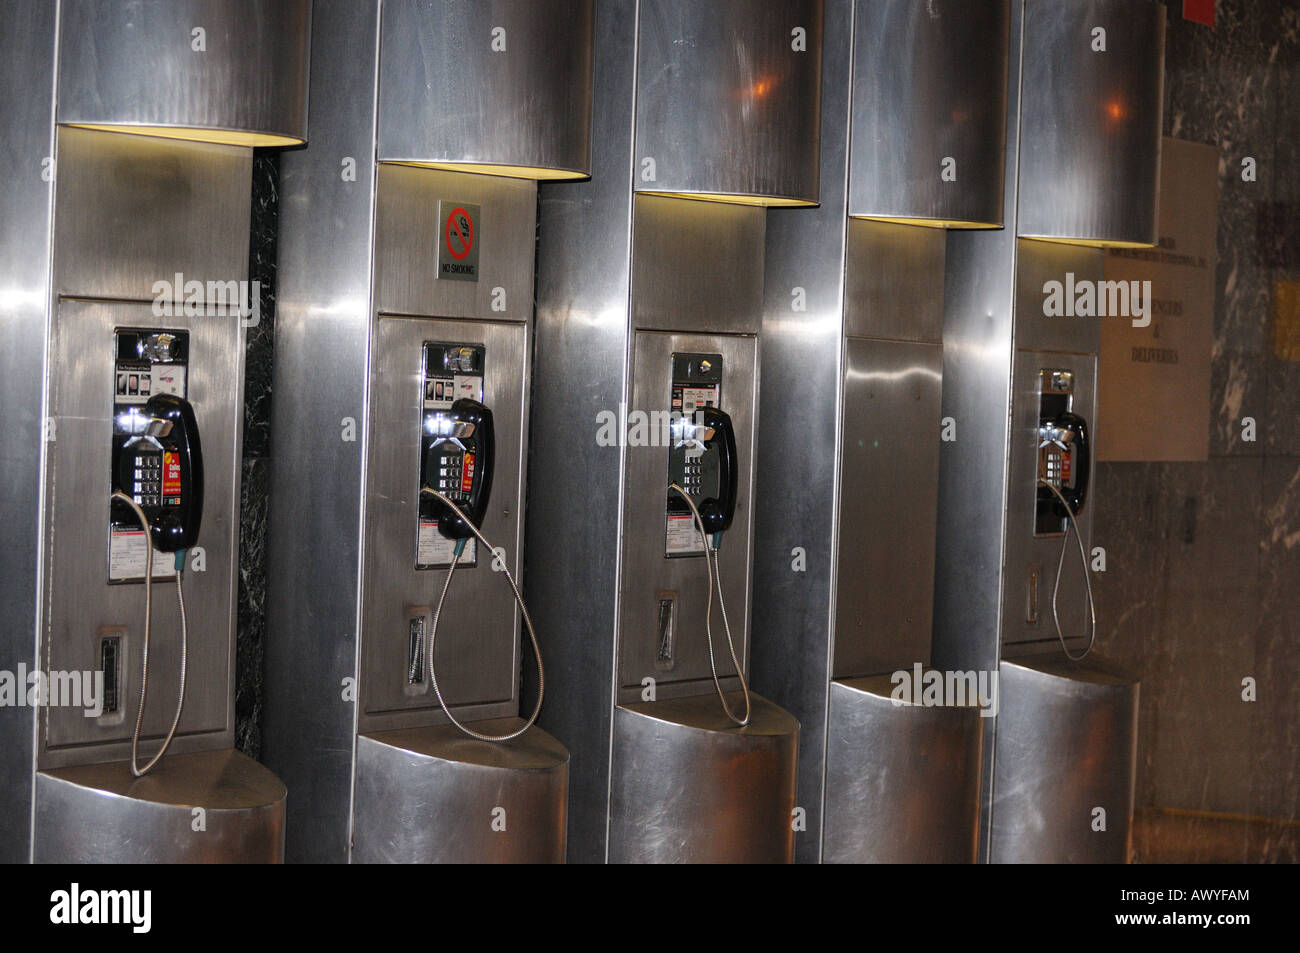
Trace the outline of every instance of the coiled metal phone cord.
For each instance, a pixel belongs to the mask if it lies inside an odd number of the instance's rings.
[[[1096,622],[1095,603],[1091,587],[1089,565],[1074,511],[1056,486],[1040,478],[1038,484],[1049,488],[1067,512],[1067,528],[1058,561],[1058,570],[1052,596],[1052,608],[1055,627],[1062,649],[1069,660],[1077,662],[1087,657],[1095,644],[1096,632]],[[1068,539],[1071,527],[1073,528],[1083,568],[1090,622],[1090,633],[1087,646],[1079,656],[1072,655],[1067,645],[1062,630],[1058,613],[1058,596],[1066,550],[1068,549]]]
[[[709,575],[709,591],[706,612],[706,636],[713,679],[721,704],[728,718],[738,726],[745,727],[750,721],[752,712],[749,690],[735,648],[726,613],[721,586],[718,544],[711,544],[700,514],[692,498],[679,484],[673,483],[668,487],[686,500],[705,548],[706,570]],[[720,684],[715,657],[714,646],[711,628],[711,616],[715,580],[730,655],[742,688],[745,704],[744,718],[737,717],[728,704]]]
[[[182,715],[185,695],[187,670],[187,621],[183,590],[183,568],[184,552],[177,558],[176,579],[181,628],[179,693],[174,718],[161,747],[151,760],[142,768],[138,765],[138,750],[148,690],[149,652],[151,629],[153,544],[150,538],[148,518],[134,499],[120,491],[114,491],[113,498],[121,500],[133,511],[143,530],[146,554],[144,583],[145,589],[145,618],[142,646],[142,669],[138,711],[132,735],[131,756],[131,769],[133,776],[140,778],[152,770],[165,754],[173,739]]]
[[[458,540],[433,616],[426,654],[430,681],[440,706],[452,724],[468,736],[487,742],[505,742],[521,736],[533,726],[539,716],[544,694],[544,676],[542,655],[529,612],[512,574],[502,561],[502,568],[522,614],[535,655],[538,672],[538,693],[535,708],[525,724],[515,731],[502,735],[489,735],[473,730],[458,720],[448,707],[439,689],[435,664],[435,640],[441,613],[465,540]],[[425,486],[420,493],[436,497],[444,503],[471,528],[474,534],[487,550],[487,556],[494,558],[495,550],[486,538],[453,501],[438,490]]]

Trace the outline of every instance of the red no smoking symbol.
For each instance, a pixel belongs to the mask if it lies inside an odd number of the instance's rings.
[[[474,228],[472,219],[468,212],[462,207],[456,207],[447,218],[444,233],[444,241],[448,252],[455,260],[461,260],[468,256],[473,247],[474,239]]]

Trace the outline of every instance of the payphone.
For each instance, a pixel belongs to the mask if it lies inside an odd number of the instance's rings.
[[[737,653],[726,611],[719,552],[724,534],[734,520],[738,480],[738,462],[734,429],[730,416],[719,408],[723,358],[721,354],[676,353],[672,355],[671,438],[668,459],[668,494],[666,510],[665,557],[672,558],[703,557],[709,586],[704,620],[711,672],[719,700],[728,719],[742,727],[748,724],[752,714],[748,685]],[[715,592],[724,628],[730,657],[744,697],[744,716],[735,714],[727,700],[718,672],[712,625],[712,613]],[[660,597],[659,608],[660,629],[659,662],[671,661],[676,627],[673,612],[677,599]]]
[[[1074,371],[1061,368],[1045,368],[1040,371],[1035,523],[1034,537],[1062,536],[1062,544],[1052,591],[1052,615],[1058,639],[1065,654],[1072,661],[1080,661],[1091,652],[1096,636],[1096,615],[1087,555],[1077,520],[1085,504],[1091,469],[1091,450],[1086,419],[1073,411]],[[1073,654],[1067,645],[1060,621],[1058,602],[1062,575],[1071,531],[1075,536],[1084,576],[1089,625],[1088,643],[1080,654]]]
[[[188,630],[183,587],[186,556],[198,538],[203,506],[203,468],[200,438],[193,407],[185,398],[188,334],[182,331],[119,328],[115,334],[117,352],[112,420],[112,499],[108,565],[110,582],[143,582],[143,618],[138,707],[131,740],[131,771],[141,778],[157,765],[170,746],[183,713],[188,661]],[[174,716],[159,750],[142,768],[137,761],[148,691],[155,551],[174,555],[170,571],[164,566],[161,575],[175,577],[180,619],[179,650],[179,687]],[[123,634],[117,632],[101,636],[100,654],[105,690],[105,715],[118,713]]]
[[[480,529],[489,504],[495,463],[495,433],[492,411],[483,404],[483,367],[487,352],[483,345],[428,342],[424,343],[423,411],[421,433],[419,512],[416,569],[446,569],[446,577],[429,625],[426,647],[422,616],[412,617],[407,679],[413,684],[423,680],[425,671],[443,714],[463,733],[480,741],[505,742],[524,735],[538,719],[544,694],[544,670],[540,646],[526,605],[515,580],[499,552],[483,535]],[[520,609],[536,660],[539,686],[532,715],[520,726],[503,734],[489,734],[470,727],[454,715],[439,687],[436,670],[436,636],[447,595],[458,567],[472,568],[477,564],[475,548],[465,557],[467,543],[473,548],[479,541],[485,548],[485,557],[499,564]]]

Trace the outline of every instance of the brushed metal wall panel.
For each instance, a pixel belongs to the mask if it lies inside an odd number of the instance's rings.
[[[777,5],[763,0],[721,0],[704,4],[694,0],[644,0],[639,4],[635,154],[639,171],[634,183],[637,190],[673,193],[719,193],[815,203],[818,199],[821,54],[823,7],[821,0],[791,0]],[[806,30],[806,51],[795,51],[792,30]],[[655,180],[646,181],[644,160],[654,159]]]
[[[536,184],[529,181],[381,164],[378,168],[378,202],[375,227],[375,309],[381,313],[479,317],[526,322],[531,316],[536,235]],[[480,221],[476,223],[475,244],[480,250],[478,282],[438,279],[437,252],[441,239],[438,200],[480,205]],[[505,311],[494,310],[495,300],[503,300]]]
[[[1017,0],[1011,8],[1007,133],[1005,138],[1004,230],[948,231],[946,253],[943,338],[944,350],[942,415],[953,419],[959,439],[940,442],[938,525],[936,548],[932,664],[942,670],[995,671],[1000,660],[1003,586],[996,582],[1002,575],[1009,454],[1012,360],[1014,354],[1017,179],[1021,138],[1020,108],[1024,4]],[[984,730],[979,857],[986,861],[997,720],[991,717]]]
[[[524,592],[547,652],[546,701],[539,724],[572,751],[568,851],[570,861],[605,861],[617,615],[623,450],[598,445],[594,438],[599,413],[617,410],[626,397],[632,246],[632,136],[636,34],[636,0],[603,0],[596,21],[591,182],[540,186],[535,373],[538,384],[532,396]],[[581,489],[582,519],[572,518],[576,487]]]
[[[848,244],[845,266],[844,330],[846,335],[932,343],[941,342],[944,301],[942,277],[945,264],[945,234],[942,230],[852,219],[848,224]]]
[[[1003,153],[1007,103],[1007,67],[1010,0],[859,0],[854,40],[852,161],[849,214],[999,225],[1003,219]],[[955,182],[942,179],[944,161],[955,161]]]
[[[1033,240],[1019,240],[1017,244],[1015,342],[1018,350],[1048,350],[1098,353],[1100,345],[1101,319],[1095,317],[1061,316],[1049,317],[1044,314],[1046,282],[1053,281],[1061,283],[1064,291],[1068,275],[1072,275],[1076,287],[1082,282],[1098,283],[1104,279],[1105,252],[1097,248]],[[1103,320],[1132,320],[1112,317]]]
[[[560,863],[564,862],[569,755],[560,742],[536,727],[511,742],[495,744],[469,739],[451,725],[441,727],[386,731],[358,736],[355,841],[352,858],[359,863]],[[522,727],[522,719],[505,717],[478,726],[491,734],[504,734]],[[494,828],[498,808],[504,812],[505,829]]]
[[[840,678],[885,672],[929,661],[931,634],[939,444],[939,418],[942,384],[942,346],[849,337],[844,380],[840,502],[833,677]]]
[[[789,863],[793,858],[794,837],[791,820],[794,806],[799,723],[787,712],[758,695],[752,695],[753,716],[747,728],[738,728],[723,715],[717,698],[705,695],[616,707],[612,756],[617,766],[611,787],[609,861],[615,863]],[[735,691],[727,697],[733,709],[743,703]]]
[[[1023,143],[1020,158],[1018,235],[1145,244],[1154,244],[1158,237],[1159,168],[1162,127],[1165,5],[1151,0],[1025,0]],[[1105,52],[1096,50],[1097,30],[1105,30]]]
[[[0,615],[7,623],[0,632],[0,654],[9,666],[35,665],[40,594],[40,528],[45,364],[49,302],[51,215],[51,189],[38,187],[42,159],[54,156],[53,111],[56,6],[44,0],[14,0],[5,7],[5,26],[0,35],[0,119],[0,233],[0,298],[4,301],[0,332],[0,444],[6,448],[4,463],[0,468],[0,520],[6,528],[6,544],[0,548]],[[31,784],[16,781],[30,777],[34,763],[34,712],[32,708],[0,707],[0,777],[14,780],[0,785],[0,862],[15,863],[29,859],[31,836]]]
[[[179,141],[60,127],[56,221],[55,289],[61,295],[144,300],[154,300],[156,281],[174,282],[179,271],[186,281],[247,280],[252,153],[248,148]]]
[[[982,731],[985,720],[976,707],[896,706],[891,697],[893,686],[889,676],[832,682],[826,772],[825,860],[829,863],[971,863],[975,861],[978,829]]]
[[[1140,684],[1134,676],[1097,657],[1078,665],[1059,658],[1036,658],[1002,664],[999,741],[992,811],[991,860],[996,863],[1128,863],[1131,840]],[[1095,808],[1105,809],[1106,830],[1093,830]]]
[[[797,802],[806,812],[807,830],[795,832],[797,861],[821,861],[825,738],[833,651],[841,401],[843,370],[850,77],[854,12],[853,0],[826,0],[823,44],[819,207],[769,210],[765,235],[765,288],[760,353],[761,366],[760,423],[756,447],[754,593],[751,654],[752,682],[757,690],[789,710],[801,722]],[[796,549],[807,558],[804,570],[793,571]],[[797,289],[802,289],[804,311],[794,311]],[[798,408],[798,426],[791,426],[791,408]]]
[[[308,68],[311,0],[168,0],[164,2],[133,2],[129,0],[63,0],[61,7],[58,122],[62,124],[102,124],[182,127],[262,133],[300,140],[306,139]],[[193,30],[204,29],[205,51],[195,51]]]
[[[762,311],[765,213],[762,209],[685,201],[641,194],[634,198],[633,232],[636,245],[632,263],[632,297],[634,326],[639,329],[736,333],[758,333]]]
[[[342,679],[357,676],[363,473],[363,440],[343,441],[344,421],[350,418],[364,438],[368,349],[375,312],[371,303],[375,169],[373,154],[378,38],[378,4],[341,0],[315,0],[311,41],[315,61],[328,65],[311,73],[311,146],[282,155],[280,226],[272,423],[275,442],[268,538],[268,578],[263,739],[263,757],[294,792],[288,803],[286,854],[291,861],[338,862],[348,859],[356,707],[341,700]],[[356,182],[341,182],[340,160],[346,155],[356,158]],[[311,492],[302,492],[304,478],[310,477]]]
[[[382,161],[408,161],[512,166],[563,171],[582,177],[590,172],[590,118],[592,98],[592,35],[595,17],[595,0],[386,0],[383,10],[379,112],[378,155]]]
[[[526,324],[406,318],[381,315],[376,324],[371,373],[362,615],[361,730],[446,723],[432,689],[414,695],[408,692],[408,607],[435,605],[445,578],[445,569],[415,569],[415,528],[417,523],[423,395],[423,342],[430,341],[478,343],[487,347],[483,402],[493,410],[496,439],[496,460],[490,506],[481,530],[494,545],[502,548],[512,572],[520,565],[529,337]],[[506,578],[491,569],[491,555],[479,544],[477,566],[457,568],[436,639],[439,684],[444,698],[462,720],[515,714],[517,701],[521,620]]]
[[[1062,654],[1052,616],[1051,599],[1063,539],[1059,536],[1034,537],[1037,484],[1039,373],[1044,368],[1067,368],[1075,371],[1074,411],[1086,419],[1094,448],[1098,439],[1096,412],[1096,353],[1017,351],[1015,361],[1005,553],[1003,651],[1006,658],[1031,652]],[[1058,605],[1062,628],[1071,652],[1078,655],[1087,643],[1088,609],[1084,578],[1077,545],[1071,533],[1063,567]],[[1094,480],[1078,522],[1090,564],[1092,515],[1097,504]],[[1038,572],[1038,622],[1027,622],[1031,572]]]
[[[39,772],[36,776],[36,820],[41,833],[33,859],[38,863],[74,864],[281,863],[284,857],[286,787],[269,770],[241,753],[229,749],[168,756],[143,780],[134,779],[126,762],[82,766]],[[194,831],[194,807],[206,809],[206,830]]]
[[[628,446],[623,516],[622,553],[624,572],[619,595],[623,606],[619,634],[619,701],[639,700],[644,677],[655,677],[659,697],[714,691],[704,628],[709,586],[704,557],[665,557],[665,503],[667,495],[668,446]],[[637,332],[634,345],[630,410],[668,410],[671,393],[672,352],[721,353],[723,373],[719,406],[732,417],[738,453],[738,494],[733,525],[724,535],[720,555],[722,586],[738,658],[747,668],[752,548],[752,459],[757,407],[757,343],[754,337],[719,335],[678,335],[655,332]],[[676,659],[671,670],[661,670],[657,665],[659,592],[676,591]],[[715,601],[712,626],[717,663],[724,690],[739,687],[727,649],[721,613]]]
[[[49,708],[42,711],[40,767],[126,758],[138,699],[144,602],[143,584],[108,584],[109,489],[116,327],[158,327],[189,331],[188,400],[193,404],[204,451],[204,510],[197,544],[205,550],[206,571],[185,573],[190,667],[184,709],[173,752],[232,745],[236,546],[239,499],[239,428],[242,412],[243,342],[237,316],[156,318],[148,305],[61,300],[53,321],[50,355],[50,411],[57,433],[48,450],[44,552],[48,582],[41,658],[47,670],[73,671],[98,670],[100,627],[123,626],[127,632],[121,668],[127,677],[122,698],[128,717],[111,724],[85,717],[81,708]],[[174,582],[155,580],[150,661],[150,686],[143,738],[159,739],[170,726],[178,681],[180,621]],[[154,750],[154,742],[144,744],[142,753]]]

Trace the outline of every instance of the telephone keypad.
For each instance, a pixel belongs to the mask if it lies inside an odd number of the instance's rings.
[[[161,454],[156,452],[139,452],[134,457],[132,495],[136,503],[142,506],[160,506],[162,499],[163,475],[163,463]]]

